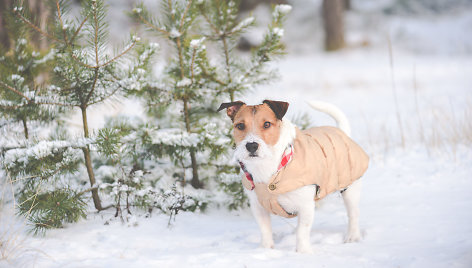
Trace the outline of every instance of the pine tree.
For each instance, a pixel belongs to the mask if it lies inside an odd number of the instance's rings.
[[[31,129],[30,124],[36,124],[47,125],[51,118],[55,117],[59,111],[58,107],[53,107],[41,105],[44,102],[43,97],[45,94],[44,87],[39,80],[44,80],[44,77],[53,61],[55,51],[50,47],[48,51],[40,52],[35,50],[31,43],[27,30],[21,22],[9,13],[5,13],[9,38],[13,41],[14,45],[10,51],[6,51],[6,48],[0,47],[0,86],[0,112],[8,123],[10,131],[14,132],[14,128],[19,124],[23,127],[23,135],[25,139],[29,139]]]
[[[187,211],[203,210],[207,204],[204,200],[200,200],[196,197],[188,195],[178,191],[175,183],[170,187],[160,187],[156,185],[165,181],[164,176],[158,176],[149,164],[152,157],[148,149],[145,145],[149,136],[148,128],[135,120],[131,123],[127,118],[116,118],[107,123],[107,126],[99,131],[96,141],[96,146],[104,161],[97,171],[98,175],[102,178],[101,188],[114,199],[116,208],[115,217],[119,216],[124,220],[124,214],[129,222],[135,212],[133,208],[139,208],[150,213],[155,209],[169,215],[169,225],[171,219],[175,217],[178,212],[182,210]],[[162,171],[162,167],[158,169]]]
[[[74,222],[85,216],[86,204],[83,197],[83,192],[76,190],[80,186],[77,180],[78,168],[82,160],[77,149],[84,146],[90,141],[84,140],[78,140],[74,142],[66,141],[63,133],[59,136],[51,137],[51,140],[34,141],[3,152],[1,158],[3,167],[11,181],[17,187],[18,209],[19,214],[26,216],[32,225],[33,233],[42,233],[45,229],[62,227],[64,222]]]
[[[237,207],[245,203],[237,168],[230,162],[229,150],[231,142],[228,123],[215,113],[215,107],[221,102],[228,99],[234,100],[235,96],[260,84],[270,82],[276,74],[268,67],[268,63],[284,52],[281,40],[283,33],[282,25],[285,15],[291,10],[290,6],[281,5],[274,8],[272,21],[262,43],[254,50],[249,60],[241,60],[234,50],[240,34],[253,25],[256,19],[252,16],[238,21],[238,1],[188,1],[162,1],[163,18],[158,20],[141,4],[134,8],[132,15],[135,20],[143,24],[146,28],[169,42],[173,47],[170,61],[159,79],[158,86],[150,88],[140,95],[146,96],[147,103],[158,122],[157,130],[151,133],[153,147],[156,154],[165,152],[183,171],[181,176],[185,184],[186,169],[190,167],[192,174],[191,185],[195,188],[202,188],[205,182],[210,183],[209,178],[213,179],[225,190],[233,195],[236,201],[230,206]],[[214,62],[223,59],[219,65],[212,66],[206,52],[206,42],[216,43],[222,56],[216,57]]]
[[[142,66],[146,64],[156,48],[137,44],[140,38],[133,36],[121,52],[113,56],[108,55],[107,37],[106,8],[102,0],[90,0],[83,3],[81,16],[73,21],[67,14],[69,1],[49,1],[55,12],[47,32],[37,27],[26,6],[16,6],[12,13],[16,19],[12,32],[17,31],[19,36],[14,50],[3,55],[0,60],[8,63],[0,67],[2,78],[0,84],[1,112],[16,121],[36,120],[53,121],[57,128],[47,137],[34,135],[27,141],[2,141],[0,158],[7,175],[17,184],[19,205],[19,213],[27,216],[32,224],[34,232],[40,232],[48,228],[61,227],[64,222],[76,221],[85,215],[86,204],[83,194],[91,192],[94,205],[97,210],[105,209],[101,203],[92,163],[90,147],[95,141],[88,128],[87,109],[92,105],[102,102],[127,90],[132,90],[144,86]],[[61,126],[55,115],[59,112],[71,110],[78,107],[82,113],[83,131],[83,138],[72,138]],[[29,50],[28,40],[29,32],[38,33],[49,40],[53,47],[47,52],[40,54]],[[84,161],[91,188],[84,189],[79,168]],[[46,71],[44,82],[41,86],[36,85],[37,74],[36,70]],[[2,127],[2,132],[10,126],[5,123]],[[48,65],[55,68],[43,67],[48,59]],[[18,72],[25,68],[24,77]],[[135,57],[124,57],[131,54]],[[82,157],[77,153],[82,151]]]
[[[205,209],[211,195],[221,195],[221,190],[227,194],[225,202],[231,208],[238,208],[246,203],[239,177],[239,169],[231,161],[230,123],[215,111],[220,102],[234,99],[257,85],[269,82],[275,78],[275,72],[267,65],[284,52],[281,40],[283,35],[282,22],[291,7],[284,5],[275,6],[272,20],[261,44],[245,60],[234,50],[240,34],[256,23],[252,16],[239,20],[237,16],[239,3],[235,1],[162,1],[163,13],[157,21],[142,4],[133,9],[132,16],[171,45],[170,57],[158,79],[152,77],[153,56],[158,48],[157,44],[141,42],[133,35],[120,53],[108,55],[106,13],[103,0],[84,0],[80,17],[71,20],[68,14],[68,1],[49,1],[55,11],[46,31],[38,27],[24,6],[17,6],[12,13],[24,28],[46,38],[52,47],[35,59],[36,54],[28,50],[28,31],[25,49],[6,53],[1,59],[9,63],[0,67],[1,81],[0,105],[7,107],[1,112],[20,126],[22,109],[26,109],[27,120],[43,120],[35,117],[44,114],[44,120],[53,122],[49,136],[30,135],[29,139],[17,140],[9,145],[0,140],[3,169],[18,190],[19,213],[27,216],[37,232],[50,228],[56,228],[84,217],[87,204],[84,195],[91,192],[96,210],[104,209],[98,195],[98,190],[114,201],[115,215],[123,218],[124,212],[130,217],[135,207],[150,211],[157,209],[175,219],[175,215],[182,210],[196,211]],[[137,120],[113,120],[97,133],[89,133],[87,108],[117,96],[138,96],[146,103],[151,119],[147,124]],[[60,114],[78,108],[82,114],[83,136],[72,139],[56,117]],[[41,68],[47,72],[45,81],[38,87],[38,75],[32,72],[30,78],[25,73],[22,79],[13,75],[20,65],[29,66],[18,60],[25,54],[39,71],[40,62],[48,61],[53,68]],[[206,45],[212,43],[218,50],[218,54],[207,55]],[[80,168],[84,164],[90,187],[85,186]],[[5,131],[7,125],[2,121],[0,131]],[[91,148],[95,148],[99,154],[92,155]]]
[[[199,8],[207,24],[209,29],[205,34],[211,40],[215,41],[220,45],[220,49],[224,61],[221,65],[225,68],[215,68],[215,73],[211,74],[211,78],[217,85],[216,90],[220,93],[227,93],[230,100],[234,102],[235,94],[243,94],[246,90],[251,89],[260,84],[269,82],[275,78],[275,73],[268,68],[267,64],[278,56],[284,54],[284,46],[281,41],[284,31],[282,27],[285,17],[292,8],[287,5],[278,5],[274,7],[271,22],[261,44],[253,50],[251,58],[249,62],[242,61],[234,51],[241,34],[255,24],[255,18],[250,16],[238,22],[238,15],[239,1],[222,1],[214,0],[199,3]],[[219,70],[225,70],[221,72],[216,72]]]
[[[52,84],[48,89],[49,104],[80,108],[82,117],[84,138],[90,138],[87,114],[88,108],[94,104],[101,103],[123,89],[122,80],[127,77],[118,69],[119,65],[117,61],[130,51],[136,44],[139,38],[133,37],[121,52],[115,56],[110,56],[107,52],[107,43],[108,25],[106,21],[106,7],[103,0],[89,0],[84,2],[81,14],[81,18],[74,21],[66,18],[69,1],[55,1],[56,8],[55,21],[51,33],[46,33],[33,24],[21,8],[15,8],[15,14],[34,30],[38,32],[55,44],[56,48],[56,66],[53,73]],[[89,145],[82,148],[86,168],[92,189],[92,196],[95,207],[98,211],[103,209],[98,193]]]

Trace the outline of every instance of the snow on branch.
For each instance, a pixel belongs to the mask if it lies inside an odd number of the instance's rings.
[[[170,128],[168,129],[163,129],[155,131],[150,132],[150,136],[153,144],[158,144],[175,146],[192,147],[196,147],[203,141],[199,134],[195,133],[189,133],[180,129],[174,129]]]
[[[17,162],[21,162],[25,163],[29,161],[29,159],[36,159],[38,160],[52,155],[62,149],[73,148],[82,148],[89,144],[93,141],[90,139],[81,138],[74,141],[66,141],[62,140],[50,141],[41,141],[34,145],[23,148],[19,148],[9,149],[5,152],[4,158],[4,162],[8,167]]]

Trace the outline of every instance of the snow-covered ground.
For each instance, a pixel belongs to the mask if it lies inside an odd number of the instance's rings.
[[[275,249],[263,249],[259,247],[259,233],[257,225],[248,211],[232,212],[214,210],[201,214],[184,213],[179,215],[171,228],[167,227],[168,217],[161,215],[138,219],[135,227],[116,220],[107,225],[103,224],[113,217],[112,213],[90,214],[88,220],[68,226],[64,229],[49,231],[44,238],[25,238],[18,250],[23,252],[11,265],[18,265],[42,267],[288,267],[407,267],[469,267],[472,263],[472,202],[470,198],[472,168],[470,164],[472,157],[470,149],[460,153],[460,161],[456,162],[445,159],[431,159],[421,150],[400,150],[390,154],[385,161],[374,161],[365,177],[361,207],[362,211],[361,224],[363,239],[360,243],[344,244],[343,239],[346,227],[346,217],[341,197],[337,194],[331,195],[317,208],[311,239],[315,252],[311,255],[295,253],[295,233],[296,219],[273,218]],[[0,262],[0,266],[9,266],[6,262]]]
[[[354,137],[371,155],[371,164],[365,176],[361,204],[361,228],[364,239],[359,243],[343,244],[347,220],[340,194],[329,195],[317,208],[311,238],[315,254],[308,255],[295,253],[295,233],[296,219],[273,218],[275,249],[263,249],[259,247],[259,230],[249,210],[230,212],[213,208],[203,214],[181,213],[169,229],[167,216],[154,214],[149,218],[138,218],[124,225],[109,212],[97,214],[91,212],[86,220],[68,226],[64,229],[48,231],[44,237],[31,237],[25,234],[23,225],[15,220],[7,203],[0,215],[0,238],[9,237],[10,259],[0,261],[0,267],[280,267],[450,267],[472,267],[472,123],[472,36],[465,31],[472,28],[472,9],[435,18],[423,17],[416,18],[380,17],[366,7],[360,12],[373,24],[365,25],[360,17],[349,17],[353,24],[348,40],[360,40],[367,36],[371,45],[367,47],[352,47],[338,53],[324,54],[317,50],[306,52],[310,45],[296,46],[301,39],[294,33],[288,41],[290,54],[275,65],[280,69],[281,80],[271,85],[262,87],[243,96],[241,100],[254,104],[266,98],[290,101],[288,119],[307,112],[314,125],[334,124],[331,119],[310,109],[304,101],[315,99],[334,103],[345,111],[351,122]],[[393,52],[393,69],[390,62],[387,39],[385,33],[389,33]],[[294,5],[294,15],[302,5]],[[295,27],[296,23],[289,21],[288,27]],[[307,41],[317,41],[316,35]],[[427,49],[421,51],[422,43]]]

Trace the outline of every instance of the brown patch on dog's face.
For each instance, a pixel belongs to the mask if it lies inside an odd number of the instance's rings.
[[[234,118],[233,123],[234,128],[233,133],[236,144],[239,144],[249,133],[253,133],[261,138],[268,145],[272,146],[276,144],[280,136],[281,124],[282,120],[278,120],[273,110],[269,106],[268,104],[264,103],[265,104],[250,106],[243,106],[237,113]]]

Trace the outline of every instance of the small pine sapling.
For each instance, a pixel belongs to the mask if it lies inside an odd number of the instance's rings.
[[[258,85],[271,82],[277,77],[276,72],[269,67],[269,63],[284,54],[284,46],[282,42],[283,32],[283,24],[286,16],[292,8],[288,5],[278,5],[273,8],[272,19],[264,36],[262,43],[253,49],[249,60],[242,60],[235,51],[240,35],[255,25],[256,18],[250,16],[239,20],[239,1],[224,1],[212,0],[210,1],[200,1],[198,5],[207,27],[204,34],[209,40],[218,43],[221,61],[218,68],[214,68],[204,74],[212,83],[214,90],[219,97],[217,102],[220,103],[227,100],[234,101],[236,96],[240,96],[246,91],[254,88]],[[232,143],[228,141],[219,156],[223,157],[215,167],[220,189],[233,198],[227,202],[230,209],[235,209],[248,203],[239,177],[239,167],[235,167],[228,156]],[[222,127],[229,131],[219,133],[219,137],[230,140],[230,127]]]
[[[158,153],[164,153],[183,169],[182,176],[185,183],[185,170],[190,167],[192,171],[191,185],[195,188],[203,188],[203,182],[211,184],[210,178],[216,180],[222,189],[234,197],[235,201],[229,206],[235,208],[245,203],[245,197],[237,175],[238,169],[231,162],[229,154],[231,143],[229,127],[225,120],[221,120],[221,115],[215,113],[215,106],[228,98],[234,100],[235,96],[262,83],[266,83],[275,78],[275,73],[267,64],[283,53],[284,46],[281,41],[283,34],[282,24],[286,14],[290,11],[290,6],[281,5],[274,8],[272,21],[262,43],[254,50],[249,60],[243,60],[234,50],[241,33],[254,25],[254,17],[238,20],[238,1],[192,1],[162,1],[163,19],[159,20],[153,17],[143,4],[137,5],[131,14],[134,19],[169,42],[172,46],[170,62],[164,70],[158,87],[147,96],[158,92],[159,100],[147,98],[148,107],[158,107],[156,117],[158,124],[157,130],[151,133],[152,143],[160,149]],[[216,43],[222,56],[210,61],[206,51],[206,42]]]
[[[162,1],[163,13],[164,19],[160,20],[154,19],[149,11],[142,4],[133,9],[132,15],[138,22],[143,24],[150,30],[160,35],[171,43],[175,52],[165,71],[164,80],[167,81],[167,92],[171,100],[178,103],[182,111],[181,120],[188,135],[192,135],[194,131],[192,116],[190,108],[190,104],[198,99],[202,86],[201,76],[199,75],[200,69],[204,68],[207,63],[205,50],[191,41],[191,35],[190,31],[193,26],[198,13],[195,5],[193,1]],[[203,184],[199,178],[198,167],[195,148],[189,147],[188,149],[190,156],[192,175],[191,183],[194,188],[202,188]]]
[[[85,216],[86,205],[82,194],[87,191],[81,192],[72,188],[79,188],[81,185],[75,185],[78,167],[82,161],[78,149],[86,145],[87,140],[79,140],[72,142],[54,139],[28,143],[24,146],[2,152],[1,159],[3,164],[3,168],[11,179],[17,190],[19,214],[24,215],[32,225],[32,229],[35,234],[41,233],[50,228],[59,228],[66,222],[75,222]]]
[[[53,61],[55,50],[50,48],[46,51],[40,52],[35,50],[30,41],[30,37],[25,27],[21,21],[10,13],[5,12],[7,33],[14,44],[9,52],[0,46],[0,112],[3,116],[4,123],[2,128],[8,128],[10,138],[15,135],[16,126],[21,125],[24,139],[28,140],[32,135],[33,128],[31,124],[44,126],[54,119],[59,111],[58,107],[54,107],[42,105],[44,102],[45,90],[41,81],[44,81],[50,66],[54,64]]]
[[[53,43],[57,52],[55,56],[56,65],[52,73],[51,84],[47,89],[48,96],[45,103],[73,108],[79,108],[82,116],[83,130],[83,136],[87,138],[91,137],[89,132],[87,112],[89,107],[95,104],[101,103],[124,90],[132,74],[120,68],[119,60],[132,51],[139,39],[133,36],[127,45],[118,54],[111,56],[107,53],[108,25],[106,21],[106,14],[107,10],[103,0],[89,0],[83,1],[81,16],[75,20],[67,19],[69,1],[58,0],[52,2],[55,7],[54,22],[50,28],[50,32],[46,32],[37,27],[28,16],[23,7],[14,8],[15,15],[25,23],[32,31],[36,31]],[[99,211],[103,209],[98,193],[97,184],[92,164],[92,159],[89,145],[87,144],[82,149],[87,172],[92,189],[92,197],[95,208]]]

